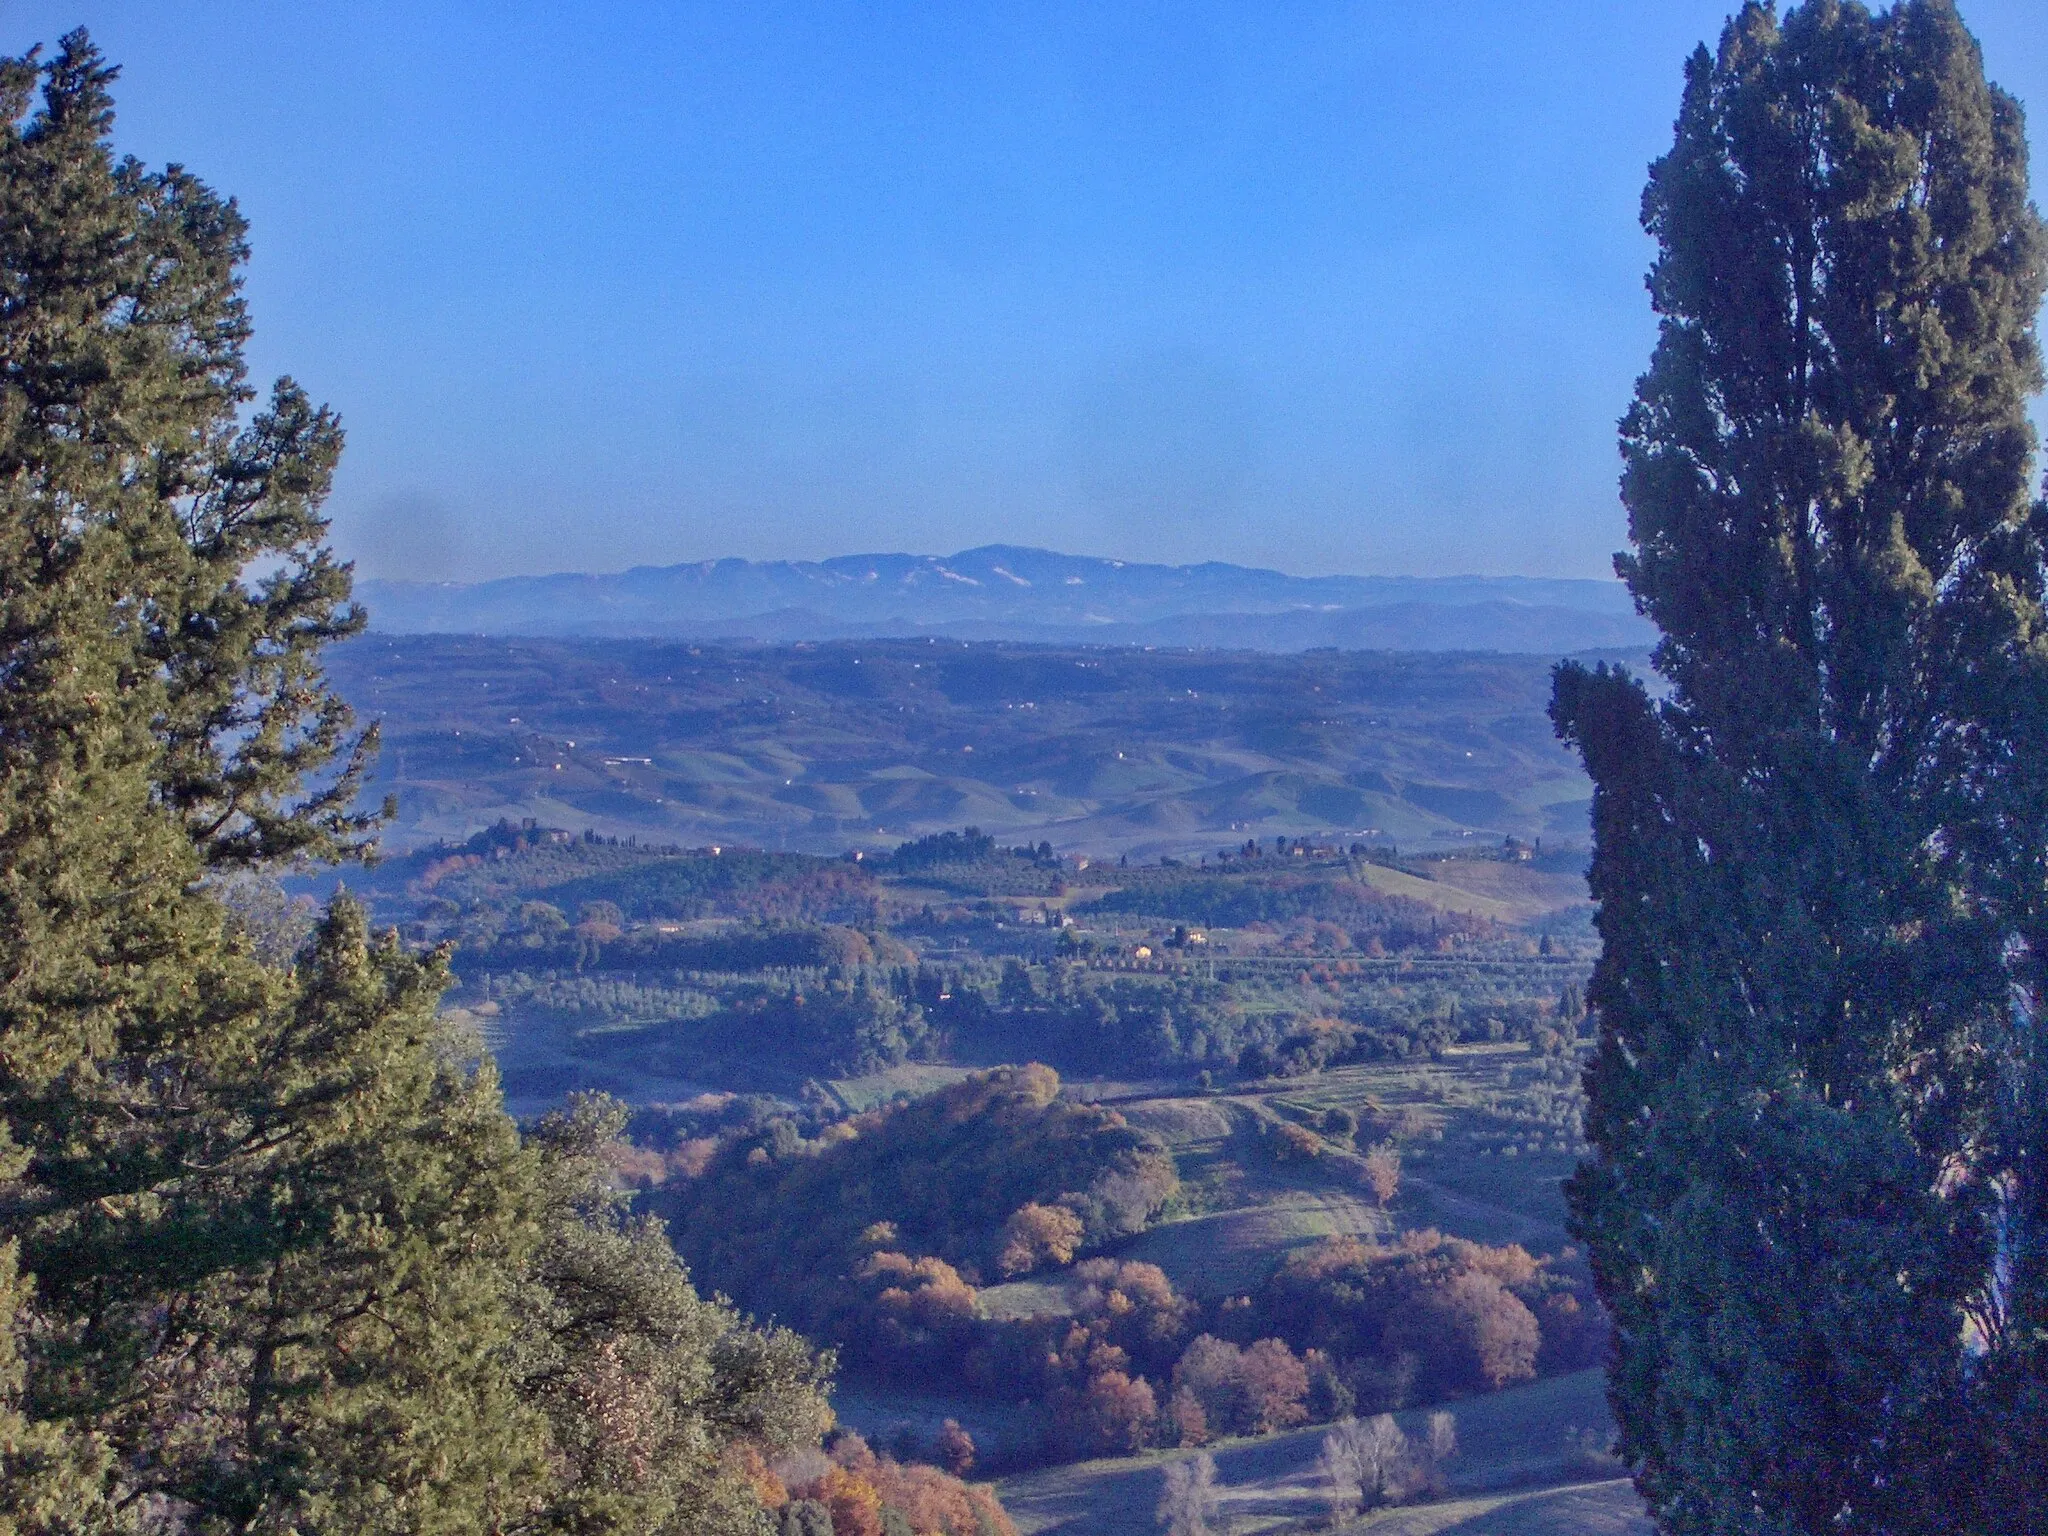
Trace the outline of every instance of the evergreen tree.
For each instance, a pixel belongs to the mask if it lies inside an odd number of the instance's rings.
[[[2035,333],[2048,246],[2029,202],[2020,108],[1985,81],[1977,47],[1947,0],[1903,0],[1888,13],[1814,0],[1784,15],[1752,3],[1689,62],[1674,148],[1653,167],[1643,217],[1660,250],[1649,281],[1661,337],[1622,431],[1633,552],[1616,565],[1660,631],[1661,701],[1621,672],[1560,668],[1552,714],[1592,774],[1602,957],[1589,991],[1601,1038],[1588,1081],[1595,1160],[1571,1185],[1572,1208],[1618,1331],[1611,1392],[1628,1458],[1663,1530],[1692,1533],[2037,1529],[2048,1504],[2041,1386],[2048,1331],[2041,964],[2048,955],[2048,629],[2042,604],[2045,507],[2028,503],[2033,437],[2022,407],[2042,382]]]
[[[353,810],[371,744],[320,676],[320,647],[361,627],[318,511],[340,447],[339,425],[286,380],[246,423],[241,216],[177,166],[157,173],[110,155],[112,71],[79,32],[54,55],[0,62],[0,1532],[735,1532],[768,1528],[737,1455],[814,1442],[823,1417],[818,1365],[791,1335],[758,1333],[692,1291],[657,1226],[632,1223],[603,1193],[609,1119],[590,1106],[524,1144],[502,1108],[492,1065],[438,1023],[445,960],[407,954],[343,898],[299,949],[232,910],[224,891],[285,862],[360,852],[372,824]]]

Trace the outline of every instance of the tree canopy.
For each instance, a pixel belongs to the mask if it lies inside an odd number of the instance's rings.
[[[2020,107],[1985,80],[1979,50],[1948,0],[1904,0],[1887,12],[1812,0],[1784,13],[1750,3],[1688,63],[1674,146],[1653,168],[1642,215],[1659,248],[1649,282],[1660,338],[1621,431],[1632,544],[1616,566],[1660,631],[1661,698],[1619,671],[1560,668],[1552,713],[1595,779],[1593,872],[1604,952],[1587,996],[1601,1023],[1588,1128],[1599,1154],[1569,1192],[1618,1333],[1612,1390],[1623,1446],[1662,1528],[1676,1532],[2019,1529],[2048,1505],[2043,1349],[2048,1349],[2048,1060],[2038,1022],[2048,943],[2048,636],[2042,600],[2047,505],[2029,500],[2034,441],[2023,404],[2042,384],[2036,329],[2048,244],[2030,203]]]

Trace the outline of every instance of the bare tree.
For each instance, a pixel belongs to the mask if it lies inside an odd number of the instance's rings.
[[[1330,1485],[1334,1521],[1341,1526],[1348,1513],[1362,1506],[1364,1470],[1363,1428],[1354,1417],[1346,1417],[1333,1427],[1322,1439],[1320,1466]]]
[[[1361,1489],[1363,1498],[1373,1504],[1396,1501],[1405,1493],[1412,1465],[1407,1435],[1399,1428],[1392,1414],[1382,1413],[1364,1422],[1362,1429]]]
[[[1430,1492],[1439,1494],[1446,1490],[1448,1480],[1442,1466],[1457,1452],[1458,1444],[1455,1414],[1440,1410],[1428,1415],[1426,1432],[1417,1455],[1421,1480]]]
[[[1396,1501],[1406,1493],[1416,1470],[1408,1439],[1391,1414],[1380,1414],[1363,1422],[1350,1417],[1339,1422],[1323,1439],[1321,1465],[1330,1483],[1340,1518],[1347,1505],[1360,1511],[1381,1503]]]
[[[1208,1536],[1216,1502],[1216,1466],[1212,1455],[1203,1454],[1169,1464],[1164,1470],[1162,1492],[1156,1511],[1156,1517],[1169,1536]]]

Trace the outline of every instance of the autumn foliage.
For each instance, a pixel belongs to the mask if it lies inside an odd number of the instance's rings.
[[[982,1276],[1068,1263],[1082,1247],[1143,1229],[1179,1188],[1171,1158],[1157,1142],[1131,1128],[1113,1111],[1061,1099],[1057,1074],[1039,1065],[980,1073],[935,1094],[830,1126],[814,1139],[751,1131],[719,1144],[696,1179],[670,1178],[655,1202],[671,1219],[679,1247],[704,1281],[839,1345],[849,1358],[885,1371],[958,1370],[976,1342],[975,1295]]]
[[[1604,1346],[1604,1328],[1580,1281],[1515,1245],[1492,1247],[1424,1229],[1382,1246],[1355,1239],[1331,1239],[1287,1261],[1252,1298],[1233,1323],[1236,1332],[1269,1331],[1345,1363],[1346,1388],[1360,1406],[1377,1408],[1498,1388],[1531,1379],[1542,1370],[1566,1370],[1597,1363]]]
[[[808,1536],[822,1518],[826,1523],[818,1536],[889,1536],[907,1529],[911,1536],[1017,1536],[1016,1529],[993,1494],[930,1465],[900,1462],[873,1452],[859,1434],[839,1434],[827,1455],[798,1456],[758,1471],[755,1484],[763,1505],[777,1518],[779,1532]]]

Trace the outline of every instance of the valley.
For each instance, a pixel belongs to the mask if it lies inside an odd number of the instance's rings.
[[[1389,1531],[1450,1529],[1480,1516],[1518,1530],[1636,1529],[1630,1494],[1589,1460],[1610,1431],[1595,1384],[1601,1337],[1582,1265],[1565,1234],[1561,1184],[1585,1150],[1578,1085],[1584,982],[1595,950],[1576,849],[1467,827],[1437,814],[1421,847],[1405,848],[1376,828],[1213,838],[1202,851],[1086,853],[967,827],[826,853],[657,840],[658,834],[512,819],[397,853],[353,885],[410,943],[453,946],[447,1027],[492,1051],[513,1110],[530,1118],[583,1092],[627,1103],[632,1147],[618,1174],[661,1217],[700,1283],[840,1349],[840,1424],[905,1461],[934,1458],[962,1434],[1025,1530],[1118,1530],[1172,1455],[1211,1445],[1228,1486],[1220,1530],[1308,1530],[1328,1505],[1313,1468],[1319,1419],[1448,1406],[1469,1423],[1467,1458],[1440,1496],[1381,1512]],[[1394,820],[1416,781],[1493,806],[1541,801],[1538,753],[1455,747],[1414,701],[1400,725],[1381,724],[1383,761],[1426,764],[1446,782],[1386,779],[1373,814]],[[603,755],[636,721],[566,702],[532,677],[515,707]],[[808,721],[816,753],[918,743],[828,699]],[[1174,658],[1096,657],[1125,698]],[[1068,704],[1079,732],[1114,730],[1108,710]],[[453,694],[408,672],[386,697]],[[982,738],[991,754],[1030,750],[1020,731]],[[926,713],[988,707],[933,690]],[[1354,1318],[1338,1296],[1385,1294]],[[1452,749],[1496,773],[1457,775]],[[1223,1360],[1215,1382],[1188,1362]],[[505,667],[478,678],[508,692]]]

